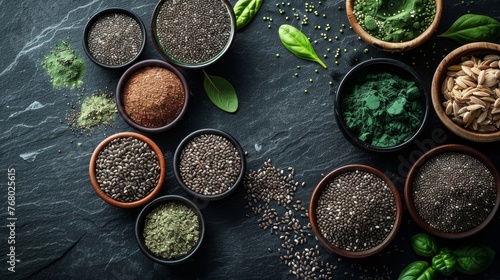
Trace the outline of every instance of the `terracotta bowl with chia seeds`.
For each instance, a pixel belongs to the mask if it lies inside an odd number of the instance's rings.
[[[166,172],[166,163],[161,149],[149,138],[141,134],[133,132],[122,132],[110,136],[101,142],[96,148],[92,154],[89,165],[89,174],[91,183],[93,188],[99,197],[111,205],[121,208],[133,208],[143,206],[154,198],[160,191],[163,185]]]
[[[246,166],[245,152],[237,140],[229,134],[223,131],[215,129],[202,129],[194,132],[185,137],[178,146],[175,152],[173,160],[173,171],[178,184],[189,194],[202,200],[217,200],[225,198],[235,191],[243,182],[245,176]]]
[[[407,208],[412,218],[418,226],[427,232],[435,236],[448,239],[462,239],[476,234],[481,231],[494,219],[500,203],[500,177],[495,166],[487,156],[476,150],[467,146],[455,144],[447,144],[430,150],[417,160],[408,173],[404,187],[404,195]]]
[[[120,8],[108,8],[97,13],[90,18],[84,28],[83,41],[83,48],[90,60],[99,66],[110,69],[120,69],[128,67],[137,61],[145,49],[146,41],[146,28],[139,16],[128,10]]]
[[[319,241],[332,253],[349,258],[364,258],[372,256],[384,250],[394,239],[401,225],[403,208],[400,196],[396,188],[389,178],[375,168],[360,164],[353,164],[336,169],[324,177],[315,188],[310,199],[309,210],[309,217],[312,228]]]

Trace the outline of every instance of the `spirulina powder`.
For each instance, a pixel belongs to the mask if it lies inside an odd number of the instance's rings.
[[[74,89],[83,85],[83,79],[85,71],[85,65],[83,61],[67,41],[62,41],[52,48],[50,52],[45,58],[42,64],[43,67],[51,78],[51,82],[54,88],[69,87],[67,88]]]

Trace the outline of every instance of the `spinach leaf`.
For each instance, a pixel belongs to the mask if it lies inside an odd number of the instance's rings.
[[[485,15],[469,14],[465,14],[456,20],[448,30],[437,36],[449,38],[463,44],[474,42],[492,42],[500,37],[500,23],[494,19]]]
[[[456,270],[457,266],[457,259],[451,250],[451,249],[447,248],[443,248],[439,253],[432,258],[432,267],[438,272],[444,275],[445,276],[449,276]]]
[[[222,110],[227,112],[232,113],[236,111],[238,107],[238,99],[235,91],[232,85],[228,81],[221,77],[208,75],[203,69],[204,77],[204,88],[210,100],[218,107]]]
[[[432,266],[429,263],[425,261],[416,261],[414,262],[409,264],[401,273],[398,278],[398,280],[429,280],[436,279],[436,273]]]
[[[324,68],[328,67],[320,60],[315,51],[308,38],[298,29],[291,25],[287,24],[282,24],[279,29],[279,37],[284,46],[291,52],[296,56],[302,59],[313,61],[318,63]]]
[[[421,233],[413,235],[411,240],[412,242],[412,246],[415,252],[416,253],[421,256],[426,257],[431,257],[438,253],[438,248],[436,240],[431,236],[427,234]]]
[[[487,269],[493,262],[495,258],[496,252],[489,247],[483,245],[477,244],[472,245],[468,245],[457,248],[454,252],[457,259],[458,265],[458,271],[459,271],[465,274],[476,274],[481,272]]]
[[[264,0],[238,0],[233,8],[236,18],[236,27],[238,30],[242,28],[248,24],[252,20],[259,10]]]

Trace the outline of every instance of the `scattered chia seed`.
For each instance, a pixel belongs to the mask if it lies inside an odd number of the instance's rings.
[[[61,41],[60,43],[52,48],[49,55],[46,56],[42,64],[43,67],[51,78],[51,82],[54,88],[69,87],[67,88],[74,89],[83,85],[83,79],[85,71],[85,66],[84,62],[74,51],[67,41]]]
[[[451,152],[435,156],[422,165],[415,177],[413,184],[413,201],[420,216],[432,227],[444,232],[457,233],[469,230],[480,224],[490,213],[495,205],[496,197],[496,185],[493,176],[487,167],[477,159],[471,156],[455,152]]]

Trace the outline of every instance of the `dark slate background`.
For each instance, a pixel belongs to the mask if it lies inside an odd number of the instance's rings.
[[[118,209],[100,200],[91,187],[88,175],[88,164],[92,151],[105,137],[117,132],[134,131],[117,115],[111,127],[98,129],[80,136],[71,133],[65,118],[70,109],[67,103],[78,102],[78,95],[87,96],[96,90],[113,91],[122,72],[103,69],[92,64],[82,49],[82,32],[87,19],[100,10],[111,7],[127,8],[138,14],[149,29],[150,20],[156,1],[69,1],[14,1],[0,0],[1,35],[0,52],[0,147],[1,225],[7,225],[7,168],[14,168],[16,177],[15,238],[16,273],[8,272],[8,227],[1,226],[0,253],[0,279],[292,279],[277,250],[280,244],[278,239],[258,227],[257,218],[246,208],[245,191],[242,187],[225,201],[206,203],[198,201],[207,222],[206,239],[201,251],[188,263],[174,267],[165,267],[154,263],[142,254],[135,241],[134,224],[140,209]],[[429,90],[433,73],[443,56],[459,45],[451,41],[435,37],[416,50],[394,54],[377,50],[366,45],[349,28],[344,1],[324,0],[320,7],[317,1],[311,1],[326,18],[309,14],[309,25],[301,27],[304,33],[319,42],[314,46],[320,57],[330,49],[326,70],[314,63],[297,59],[284,48],[278,38],[278,27],[287,21],[275,5],[282,2],[267,0],[250,26],[238,32],[230,52],[219,62],[206,70],[210,74],[222,76],[232,83],[238,94],[240,107],[236,113],[228,114],[218,109],[209,101],[202,87],[201,71],[183,70],[191,88],[192,101],[186,116],[173,130],[157,135],[150,135],[162,149],[167,160],[168,174],[161,195],[176,194],[187,196],[176,184],[171,167],[173,151],[184,136],[199,128],[217,128],[232,134],[248,153],[248,169],[257,170],[268,158],[280,169],[295,168],[297,181],[306,182],[306,186],[298,190],[295,198],[307,203],[314,187],[321,180],[321,175],[347,164],[360,163],[374,166],[391,177],[402,195],[404,178],[411,163],[429,148],[446,143],[462,143],[481,150],[499,167],[500,157],[496,143],[480,144],[460,140],[444,128],[432,111],[427,128],[415,143],[403,151],[388,155],[363,152],[352,146],[341,134],[334,118],[333,107],[335,90],[343,75],[358,62],[375,57],[392,57],[412,65],[424,79]],[[393,280],[408,263],[422,259],[411,252],[410,237],[419,231],[405,210],[402,227],[392,245],[381,254],[364,260],[348,260],[328,253],[320,247],[321,259],[337,266],[333,276],[337,279],[355,279],[388,275]],[[41,64],[52,47],[63,39],[68,41],[85,60],[87,69],[83,87],[75,90],[53,88]],[[461,15],[468,12],[488,15],[500,21],[500,6],[497,0],[445,1],[443,18],[437,33],[442,33]],[[439,240],[440,244],[454,246],[463,242],[476,241],[490,246],[500,253],[498,238],[500,222],[498,215],[484,232],[468,240],[453,242]],[[500,266],[497,258],[495,265],[479,276],[469,277],[456,273],[448,279],[500,279]],[[313,26],[330,24],[329,37],[339,36],[339,40],[328,44]],[[140,59],[161,58],[156,52],[148,34],[146,50]],[[301,16],[304,12],[304,1],[289,1]],[[290,9],[284,6],[290,23],[299,26]],[[334,54],[337,47],[342,49],[339,65],[335,64]],[[312,247],[317,243],[310,238],[306,246]],[[262,17],[271,17],[273,22],[264,21]],[[443,137],[432,137],[443,132]]]

